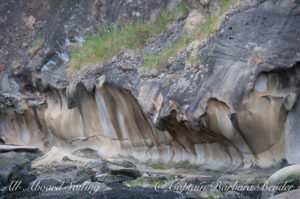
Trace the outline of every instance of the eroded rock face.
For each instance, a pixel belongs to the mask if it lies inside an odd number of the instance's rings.
[[[203,64],[200,68],[185,67],[184,61],[187,52],[181,50],[176,58],[159,72],[141,76],[142,57],[124,54],[116,57],[101,67],[89,72],[79,81],[60,83],[48,87],[52,77],[47,79],[43,71],[32,74],[25,70],[15,69],[14,78],[15,92],[1,94],[0,134],[8,144],[34,145],[46,151],[55,146],[71,151],[83,148],[92,148],[100,151],[102,157],[112,158],[119,156],[130,157],[145,163],[179,163],[186,162],[214,170],[232,170],[253,165],[264,167],[274,166],[285,159],[294,164],[299,161],[297,150],[299,129],[298,125],[299,107],[298,97],[300,85],[299,67],[300,55],[299,2],[283,1],[274,1],[258,2],[253,6],[240,7],[237,13],[227,19],[221,26],[219,31],[204,44],[198,47],[195,53]],[[176,34],[169,34],[172,41],[177,41],[184,33],[178,30]],[[179,22],[168,30],[175,30],[183,29],[184,23]],[[156,38],[160,41],[168,41],[167,34],[162,34]],[[145,45],[144,52],[155,48],[155,43]],[[26,24],[31,25],[37,21],[29,18]],[[1,87],[8,86],[3,76]],[[62,65],[56,64],[61,71]]]
[[[0,10],[1,16],[0,21],[1,25],[0,36],[0,58],[1,84],[0,91],[7,93],[14,91],[18,91],[24,94],[23,86],[32,86],[27,80],[35,84],[32,88],[38,87],[44,89],[48,87],[65,88],[68,84],[68,79],[64,73],[64,70],[68,64],[70,58],[67,52],[70,44],[75,42],[82,43],[83,39],[82,35],[90,31],[96,31],[106,23],[126,23],[133,20],[148,19],[152,13],[160,10],[160,8],[173,8],[181,2],[177,0],[142,1],[132,0],[116,1],[112,2],[107,0],[93,0],[88,2],[83,0],[72,2],[48,1],[41,2],[37,0],[23,1],[8,0],[2,3]],[[7,70],[2,72],[6,65]]]
[[[200,22],[205,20],[205,18],[198,10],[194,9],[189,13],[189,14],[186,20],[184,28],[188,31],[192,31]]]

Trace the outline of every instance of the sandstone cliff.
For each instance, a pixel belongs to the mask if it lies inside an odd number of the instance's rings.
[[[258,1],[242,1],[228,12],[216,32],[201,42],[194,41],[185,49],[181,49],[170,59],[155,71],[142,72],[144,61],[142,53],[161,53],[161,48],[169,44],[178,42],[186,33],[187,20],[194,20],[188,15],[183,15],[161,33],[153,37],[137,52],[132,53],[126,48],[101,65],[93,64],[93,66],[70,78],[65,71],[70,61],[70,43],[81,43],[86,32],[95,31],[106,23],[124,23],[129,20],[152,20],[161,9],[174,10],[181,2],[176,0],[160,1],[63,1],[33,1],[7,1],[1,6],[0,43],[1,94],[0,135],[5,144],[32,145],[46,152],[54,146],[71,151],[82,148],[92,148],[100,151],[104,158],[128,157],[140,162],[148,164],[161,163],[171,165],[185,162],[203,168],[218,170],[236,170],[257,165],[264,168],[279,165],[284,159],[291,163],[299,163],[299,133],[300,103],[298,98],[300,85],[300,7],[298,1],[282,0]],[[196,9],[199,18],[210,9],[221,9],[216,1],[186,1],[190,11]],[[187,64],[187,60],[191,53],[202,63],[197,65]]]

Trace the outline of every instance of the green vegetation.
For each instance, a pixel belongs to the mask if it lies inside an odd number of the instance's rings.
[[[158,179],[149,177],[143,177],[139,178],[135,180],[128,181],[124,181],[123,184],[128,184],[134,187],[139,186],[143,186],[154,187],[158,185],[162,185],[165,184],[166,181],[162,179]]]
[[[282,185],[286,183],[290,183],[294,184],[298,182],[299,182],[300,178],[300,172],[295,169],[293,172],[293,170],[284,172],[285,173],[281,173],[281,175],[277,176],[277,179],[276,177],[273,183],[277,185]]]
[[[42,168],[36,168],[33,170],[35,174],[36,173],[38,175],[49,174],[54,172],[55,171],[53,167],[49,166],[46,166]]]
[[[168,61],[169,58],[177,52],[184,49],[194,40],[198,40],[202,42],[211,35],[215,33],[218,29],[221,23],[224,16],[234,1],[232,0],[221,0],[221,8],[217,11],[212,10],[205,15],[205,21],[200,22],[195,30],[186,34],[182,38],[179,43],[168,46],[161,54],[157,55],[152,55],[144,56],[144,69],[145,71],[153,69],[156,69],[164,63]],[[201,65],[201,61],[193,55],[187,58],[187,62],[188,62],[194,65]]]
[[[188,34],[184,36],[183,37],[178,43],[170,45],[165,49],[164,49],[162,53],[157,55],[145,55],[143,56],[144,62],[144,71],[150,70],[154,68],[156,69],[164,63],[166,63],[170,57],[180,50],[183,46],[187,46],[194,38]]]
[[[221,0],[220,2],[221,4],[220,9],[216,11],[212,10],[207,14],[206,13],[205,18],[206,20],[200,23],[199,24],[199,30],[195,33],[200,41],[205,39],[216,32],[218,29],[222,21],[224,16],[232,5],[237,1],[231,0]]]
[[[145,43],[147,39],[165,30],[168,24],[173,23],[178,15],[183,12],[188,12],[187,7],[182,3],[178,8],[171,12],[162,11],[159,17],[155,21],[147,22],[141,20],[136,22],[137,23],[128,24],[122,27],[115,25],[110,26],[106,24],[100,34],[90,33],[86,35],[83,44],[76,44],[71,47],[71,61],[69,67],[71,71],[76,71],[80,69],[84,64],[91,62],[95,62],[102,63],[113,57],[119,51],[123,48],[127,49],[136,50],[142,47]]]
[[[201,60],[197,57],[195,56],[197,55],[192,54],[187,58],[186,62],[193,65],[194,66],[195,65],[199,66],[203,64],[202,63]]]
[[[30,50],[30,56],[32,57],[42,46],[45,42],[45,39],[40,37],[36,39],[33,43]]]
[[[125,181],[122,183],[126,185],[127,184],[128,184],[134,187],[139,186],[143,185],[141,184],[143,183],[137,180],[132,180],[130,181]]]
[[[83,44],[75,44],[71,46],[71,61],[67,72],[73,72],[78,71],[85,67],[90,63],[94,63],[101,64],[110,59],[115,55],[124,49],[127,49],[135,51],[139,50],[146,42],[150,38],[164,31],[168,25],[174,23],[177,17],[182,13],[187,13],[188,10],[185,4],[181,4],[178,8],[171,12],[163,10],[155,21],[146,22],[141,20],[134,23],[127,24],[123,26],[111,25],[105,25],[102,29],[99,34],[91,33],[86,34]],[[228,10],[236,1],[232,0],[221,0],[221,6],[217,11],[211,10],[205,14],[204,20],[197,25],[194,31],[185,34],[178,43],[170,44],[163,49],[162,53],[158,54],[143,55],[144,64],[142,70],[142,71],[146,72],[150,70],[157,70],[163,65],[173,59],[177,52],[186,48],[192,41],[197,40],[199,41],[199,45],[207,38],[216,32],[220,25],[225,14]],[[186,61],[190,64],[200,66],[202,62],[192,52]]]
[[[247,59],[247,62],[250,64],[257,64],[255,65],[260,64],[264,62],[263,56],[262,58],[261,54],[257,53],[253,53],[253,51],[250,57],[250,58]]]
[[[149,165],[154,169],[160,170],[163,169],[168,169],[172,168],[172,165],[160,162],[158,163],[154,163]]]
[[[44,38],[39,37],[39,38],[36,39],[33,43],[31,48],[34,49],[38,47],[44,43],[45,42]]]

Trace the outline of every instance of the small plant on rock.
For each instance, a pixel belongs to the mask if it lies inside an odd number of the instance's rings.
[[[257,53],[252,53],[251,58],[250,56],[247,60],[248,64],[254,64],[259,65],[257,64],[262,64],[264,61],[263,56],[262,58],[261,54]]]

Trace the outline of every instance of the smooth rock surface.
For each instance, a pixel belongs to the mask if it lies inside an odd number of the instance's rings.
[[[297,187],[300,185],[300,165],[292,165],[283,168],[277,171],[269,177],[268,181],[273,184],[277,184],[275,185],[287,183],[292,184]]]

